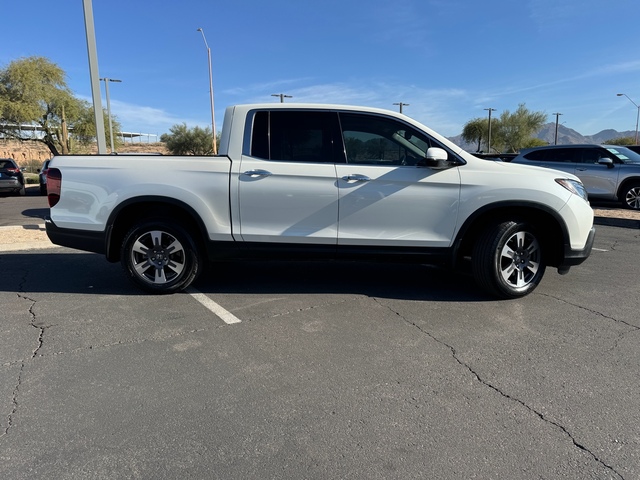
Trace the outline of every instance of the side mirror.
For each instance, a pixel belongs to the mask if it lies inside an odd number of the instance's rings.
[[[448,154],[444,149],[436,147],[432,147],[427,149],[424,162],[420,162],[420,164],[431,168],[439,169],[443,169],[449,167],[448,160]]]
[[[600,158],[597,163],[601,165],[606,165],[608,169],[614,168],[614,164],[612,160],[609,158],[605,158],[607,157],[603,158]]]

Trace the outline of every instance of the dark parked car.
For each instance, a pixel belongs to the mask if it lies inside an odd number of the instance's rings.
[[[640,154],[640,145],[626,145],[625,147],[635,152]]]
[[[0,193],[16,193],[20,195],[25,195],[25,182],[23,173],[21,169],[13,159],[0,159]]]
[[[47,178],[46,176],[49,164],[51,160],[49,159],[43,163],[42,167],[38,171],[39,175],[39,179],[40,195],[47,195]]]
[[[640,210],[640,154],[626,147],[610,145],[589,145],[560,145],[540,147],[522,150],[512,163],[540,166],[559,170],[576,175],[583,183],[589,197],[595,199],[618,201],[624,206],[636,210]]]

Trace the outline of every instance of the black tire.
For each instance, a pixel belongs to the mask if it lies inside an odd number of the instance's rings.
[[[640,183],[633,183],[625,186],[621,196],[621,201],[624,207],[635,210],[640,210]]]
[[[532,292],[537,286],[543,277],[546,267],[544,252],[541,241],[534,228],[525,222],[513,221],[507,221],[493,225],[486,229],[480,236],[474,246],[472,254],[472,271],[477,283],[488,292],[500,298],[509,299],[522,297]]]
[[[26,188],[24,184],[23,184],[21,188],[17,191],[17,194],[20,196],[25,196],[26,194]]]
[[[42,184],[41,186],[40,184],[40,195],[44,195],[43,196],[47,195],[47,191],[46,184]]]
[[[170,220],[148,220],[136,225],[125,235],[121,249],[121,263],[128,278],[137,286],[147,292],[157,294],[165,294],[178,292],[186,288],[196,279],[200,272],[202,263],[200,254],[196,245],[186,229],[178,223]]]

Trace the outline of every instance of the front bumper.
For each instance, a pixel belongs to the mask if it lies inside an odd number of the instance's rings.
[[[590,256],[595,238],[595,227],[592,227],[589,233],[587,240],[583,249],[578,250],[572,249],[570,245],[565,245],[564,256],[562,263],[558,267],[558,271],[562,273],[566,272],[570,268],[568,267],[579,265],[585,261]]]

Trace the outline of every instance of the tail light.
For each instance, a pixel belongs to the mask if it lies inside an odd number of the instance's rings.
[[[60,170],[56,168],[49,168],[47,171],[47,194],[49,207],[54,207],[58,203],[60,198],[61,184],[62,176]]]
[[[6,170],[11,173],[17,174],[20,173],[20,169],[18,168],[7,168]]]

